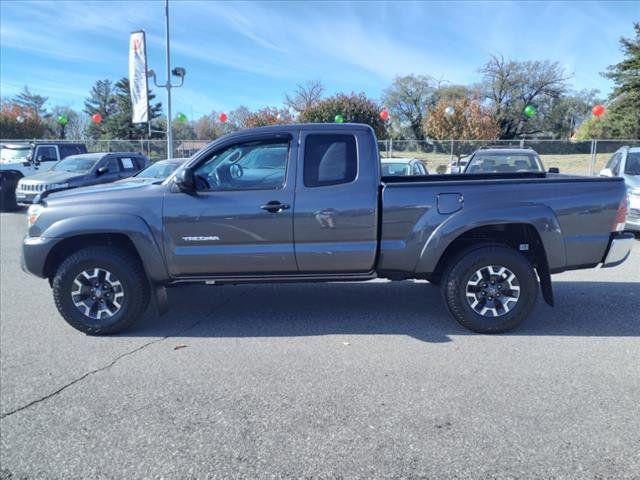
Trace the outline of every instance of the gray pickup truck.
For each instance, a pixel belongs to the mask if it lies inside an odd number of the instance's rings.
[[[494,333],[510,330],[530,315],[540,288],[547,303],[554,304],[550,274],[572,269],[617,265],[628,257],[634,236],[624,232],[626,201],[624,182],[618,178],[590,178],[538,172],[382,177],[377,141],[371,127],[356,124],[306,124],[246,130],[224,136],[202,149],[168,178],[154,183],[131,183],[96,186],[55,193],[48,191],[28,211],[29,230],[23,245],[23,269],[50,281],[57,307],[68,324],[88,334],[109,334],[123,329],[139,318],[153,299],[161,312],[167,305],[166,287],[187,283],[232,284],[251,282],[363,281],[378,278],[395,280],[424,279],[440,285],[448,310],[459,323],[475,332]]]

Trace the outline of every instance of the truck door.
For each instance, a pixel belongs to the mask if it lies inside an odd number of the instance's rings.
[[[322,272],[368,272],[374,268],[377,245],[379,162],[372,132],[367,129],[350,129],[339,128],[335,130],[309,131],[301,130],[300,166],[298,173],[294,219],[294,235],[296,258],[300,271],[305,273]]]
[[[196,193],[168,192],[165,197],[164,206],[165,252],[170,272],[174,276],[248,275],[252,274],[295,273],[297,269],[293,245],[293,209],[297,154],[298,148],[291,135],[263,136],[249,137],[213,151],[194,167]]]

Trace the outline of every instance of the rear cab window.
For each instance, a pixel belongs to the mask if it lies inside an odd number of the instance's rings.
[[[357,166],[358,162],[356,141],[354,136],[350,134],[311,134],[306,137],[304,153],[304,168],[303,177],[305,187],[321,187],[349,183],[355,180],[357,173]]]

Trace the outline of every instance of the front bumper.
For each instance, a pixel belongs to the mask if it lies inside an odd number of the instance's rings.
[[[635,231],[640,233],[640,204],[638,208],[630,208],[628,212],[626,222],[625,229]]]
[[[47,274],[46,269],[46,261],[51,249],[62,239],[58,238],[34,237],[26,236],[23,241],[21,260],[21,266],[22,270],[42,278],[46,278]]]
[[[629,257],[634,241],[634,235],[629,232],[623,232],[621,233],[612,235],[608,248],[603,260],[603,267],[614,267],[624,262]]]
[[[37,196],[42,192],[24,192],[16,190],[15,197],[16,195],[16,202],[26,204],[32,204],[36,196]]]

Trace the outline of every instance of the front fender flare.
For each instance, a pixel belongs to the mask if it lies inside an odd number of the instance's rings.
[[[40,237],[62,239],[91,234],[124,234],[130,239],[142,261],[146,272],[150,279],[155,282],[162,282],[169,279],[168,273],[162,252],[150,227],[142,218],[135,215],[121,214],[107,214],[103,215],[91,215],[71,217],[57,221],[41,232]]]
[[[535,204],[513,204],[508,206],[490,209],[480,208],[466,208],[448,217],[433,231],[423,246],[416,268],[416,274],[428,274],[434,272],[444,253],[451,243],[466,232],[479,227],[504,224],[527,224],[533,226],[540,237],[550,269],[562,268],[566,263],[566,257],[564,241],[559,221],[552,209],[545,205]]]

